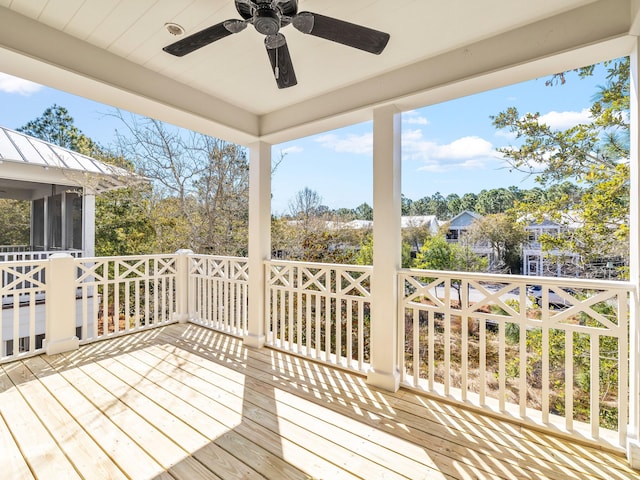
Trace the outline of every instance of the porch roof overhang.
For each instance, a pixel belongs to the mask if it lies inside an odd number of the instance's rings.
[[[84,189],[89,193],[98,193],[117,188],[121,188],[144,180],[143,178],[122,168],[107,164],[91,157],[78,153],[13,130],[0,126],[0,197],[5,198],[30,199],[36,197],[41,185],[57,185]]]
[[[308,10],[389,32],[392,40],[381,56],[374,56],[289,29],[285,30],[299,82],[295,88],[277,90],[260,35],[251,28],[178,59],[163,52],[162,47],[176,40],[163,27],[167,21],[181,24],[188,34],[237,15],[231,0],[179,2],[154,1],[122,2],[98,0],[21,2],[0,0],[0,63],[5,72],[78,95],[224,139],[247,145],[259,140],[273,144],[371,119],[373,108],[393,104],[404,111],[628,54],[640,29],[638,0],[569,0],[454,2],[404,0],[384,1],[300,0],[300,10]]]

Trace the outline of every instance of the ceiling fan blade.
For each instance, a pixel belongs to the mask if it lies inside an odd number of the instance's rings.
[[[212,26],[198,32],[167,46],[163,48],[164,51],[175,56],[181,57],[209,44],[221,39],[234,33],[238,33],[246,28],[246,23],[240,20],[232,19]]]
[[[301,12],[293,18],[292,23],[295,28],[303,33],[309,34],[335,42],[375,54],[380,54],[386,46],[390,37],[389,33],[382,32],[359,25],[314,13],[308,12]]]
[[[275,78],[279,89],[291,87],[297,85],[297,80],[288,48],[284,35],[279,33],[275,35],[270,35],[265,38],[265,44]]]

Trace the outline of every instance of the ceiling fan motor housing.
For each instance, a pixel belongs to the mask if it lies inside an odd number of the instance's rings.
[[[264,35],[273,35],[277,34],[281,26],[280,14],[268,4],[257,4],[254,16],[253,24],[255,29],[260,33]]]

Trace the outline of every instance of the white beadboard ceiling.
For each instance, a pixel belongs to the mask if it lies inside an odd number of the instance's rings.
[[[258,140],[278,142],[369,118],[373,107],[393,103],[403,110],[629,53],[637,27],[638,0],[299,0],[298,11],[307,10],[388,32],[392,39],[379,57],[299,32],[290,26],[284,28],[299,85],[279,91],[276,86],[263,43],[263,37],[251,27],[180,58],[164,53],[161,48],[177,40],[164,28],[167,21],[181,25],[188,35],[227,19],[240,18],[231,0],[0,0],[0,70],[95,100],[245,144]]]

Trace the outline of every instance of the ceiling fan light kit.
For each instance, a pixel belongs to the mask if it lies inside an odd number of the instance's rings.
[[[234,0],[236,9],[243,19],[229,19],[186,37],[163,48],[164,51],[175,56],[181,57],[218,40],[243,31],[249,23],[260,33],[266,37],[264,42],[278,88],[287,88],[296,85],[297,81],[286,39],[280,30],[290,24],[302,33],[311,35],[374,54],[380,54],[385,48],[390,38],[389,34],[341,20],[310,12],[298,12],[298,0]]]

